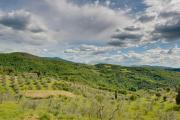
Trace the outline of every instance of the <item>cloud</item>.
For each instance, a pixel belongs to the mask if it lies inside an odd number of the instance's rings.
[[[30,18],[30,14],[28,12],[24,11],[20,10],[22,11],[13,11],[9,13],[4,13],[4,14],[0,16],[0,24],[2,24],[2,25],[10,27],[14,29],[21,30],[25,30],[30,21],[29,22]]]
[[[144,0],[144,5],[145,3],[147,7],[146,10],[141,12],[141,13],[135,15],[133,26],[127,26],[123,28],[121,26],[119,30],[118,30],[112,35],[112,39],[117,39],[115,40],[111,40],[108,44],[121,47],[124,46],[130,47],[134,45],[135,46],[146,44],[153,42],[163,41],[170,42],[174,41],[175,40],[179,40],[180,38],[180,5],[178,0],[151,0]]]
[[[139,27],[135,26],[128,26],[125,28],[123,28],[127,31],[139,31],[141,29]],[[118,31],[118,30],[117,29],[117,31]]]
[[[85,45],[80,47],[82,48],[70,49],[66,50],[70,52],[66,53],[67,54],[71,54],[67,59],[84,63],[94,64],[101,63],[107,63],[114,64],[129,65],[127,66],[134,65],[151,65],[158,66],[156,65],[165,66],[171,66],[180,67],[179,60],[180,62],[180,49],[177,45],[171,48],[169,48],[167,49],[158,47],[145,50],[140,52],[132,50],[128,50],[127,48],[127,52],[123,52],[122,49],[114,48],[92,46],[93,45]],[[100,54],[93,54],[97,52],[100,52]]]
[[[83,44],[85,45],[80,45],[78,48],[68,49],[64,51],[64,53],[68,54],[66,53],[77,54],[81,54],[84,55],[82,54],[96,55],[105,54],[110,52],[111,51],[115,50],[115,48],[110,46],[99,46],[91,45],[87,45]]]
[[[86,1],[82,0],[44,0],[38,1],[36,0],[17,2],[18,5],[13,5],[15,2],[10,3],[4,0],[0,10],[0,33],[1,51],[6,50],[4,51],[22,50],[39,54],[50,54],[61,57],[69,58],[69,60],[75,60],[83,62],[92,63],[104,62],[122,64],[130,63],[135,64],[156,64],[154,63],[163,64],[157,61],[162,61],[165,66],[173,57],[176,59],[174,65],[178,65],[176,61],[179,59],[178,47],[166,49],[159,48],[152,50],[153,49],[139,52],[131,50],[136,49],[143,45],[147,45],[151,43],[158,44],[159,41],[167,42],[171,44],[180,39],[180,4],[179,0],[146,0],[134,1],[128,4],[130,0],[126,1],[121,0],[117,1],[91,0]],[[125,50],[130,53],[117,52]],[[10,50],[7,46],[11,46]],[[22,47],[32,48],[28,49]],[[137,10],[134,9],[138,6]],[[134,7],[128,7],[134,5]]]
[[[141,53],[137,53],[133,52],[128,53],[129,60],[130,59],[135,59],[133,58],[139,59],[133,64],[137,64],[141,65],[143,64],[152,65],[159,65],[166,66],[171,64],[172,66],[176,66],[176,67],[180,66],[179,62],[178,62],[180,59],[179,55],[180,53],[180,49],[178,48],[164,49],[160,48],[156,48],[154,49],[150,49]]]
[[[125,48],[126,47],[132,47],[138,45],[140,45],[140,43],[144,36],[144,34],[142,30],[142,28],[135,26],[128,26],[124,28],[120,28],[116,30],[116,31],[111,37],[112,40],[108,42],[109,43],[107,44],[112,46]]]
[[[159,34],[159,37],[163,39],[163,38],[168,41],[176,40],[180,39],[180,15],[179,18],[175,18],[172,20],[168,21],[164,24],[157,25],[155,28],[155,34]]]
[[[61,44],[67,43],[68,44],[86,44],[90,42],[94,44],[97,43],[105,43],[116,46],[125,46],[132,45],[136,46],[142,44],[146,44],[152,41],[157,41],[160,39],[170,41],[169,39],[173,36],[175,39],[179,38],[177,30],[178,30],[179,22],[176,20],[179,20],[178,13],[179,15],[179,5],[177,0],[158,0],[160,1],[152,0],[144,0],[143,4],[147,6],[145,10],[133,15],[123,9],[114,9],[111,7],[107,7],[110,3],[113,7],[113,2],[98,1],[88,2],[83,2],[83,4],[77,4],[77,2],[66,0],[48,0],[44,0],[36,2],[34,0],[30,2],[23,2],[21,10],[17,10],[10,12],[3,12],[0,16],[0,24],[7,27],[11,28],[17,31],[22,31],[29,35],[32,34],[34,39],[36,35],[39,40],[40,35],[45,36]],[[117,28],[123,31],[115,31]],[[166,33],[169,29],[168,36]],[[165,24],[168,23],[174,23],[175,24]],[[28,10],[23,10],[24,7]],[[115,2],[118,4],[121,2]],[[105,5],[106,2],[108,5]],[[177,21],[176,23],[173,21]]]
[[[45,24],[40,18],[33,14],[27,11],[20,9],[22,10],[18,10],[9,12],[5,12],[1,11],[0,14],[0,41],[4,43],[15,43],[19,44],[23,43],[35,45],[41,45],[49,41],[50,40],[50,36],[49,34],[47,35],[46,33],[48,29],[47,28]],[[54,41],[52,40],[51,40],[52,42]]]
[[[180,12],[176,11],[164,11],[160,13],[159,16],[163,18],[168,18],[174,16],[180,16]]]
[[[44,31],[45,27],[40,23],[41,22],[36,19],[39,19],[34,16],[36,15],[32,15],[30,12],[23,10],[16,10],[18,11],[6,12],[1,12],[0,17],[0,24],[11,28],[15,30],[22,30],[22,31],[26,30],[30,30],[32,32],[40,32]]]
[[[143,23],[150,22],[155,19],[155,16],[151,15],[153,16],[150,15],[146,15],[146,14],[141,16],[137,19]]]
[[[109,8],[105,6],[99,5],[90,4],[78,5],[73,3],[66,0],[53,0],[53,2],[50,0],[46,0],[48,7],[50,13],[47,15],[53,15],[51,20],[49,23],[52,29],[57,30],[59,30],[58,35],[59,33],[58,37],[62,38],[61,40],[65,39],[66,41],[69,40],[69,42],[80,41],[85,43],[86,41],[84,40],[97,40],[95,41],[99,40],[100,41],[109,39],[113,32],[116,28],[118,26],[126,26],[126,24],[130,24],[132,23],[130,17],[124,14],[124,11],[116,11]]]
[[[127,47],[126,43],[118,40],[113,40],[109,42],[108,41],[108,45],[109,45],[117,47]]]
[[[117,34],[112,36],[112,38],[117,39],[124,40],[128,40],[126,39],[130,40],[134,40],[141,39],[142,35],[138,34],[134,34],[129,32],[130,33],[126,32],[121,32],[123,33],[119,33]]]

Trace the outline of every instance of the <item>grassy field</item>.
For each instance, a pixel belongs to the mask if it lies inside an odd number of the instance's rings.
[[[154,90],[149,90],[127,91],[123,93],[117,92],[117,99],[115,96],[115,92],[113,92],[106,90],[97,89],[84,84],[78,83],[74,83],[61,80],[57,80],[53,79],[48,82],[49,78],[35,79],[30,78],[22,82],[23,78],[22,77],[18,78],[19,77],[14,78],[14,76],[1,76],[1,83],[0,81],[1,90],[6,89],[1,93],[0,116],[0,120],[62,120],[72,120],[70,119],[77,120],[180,120],[180,106],[176,105],[175,99],[176,97],[176,92],[172,89],[165,89],[165,88]],[[21,79],[20,85],[18,82],[19,79]],[[44,83],[47,83],[46,87],[44,87]],[[6,82],[3,82],[5,77]]]

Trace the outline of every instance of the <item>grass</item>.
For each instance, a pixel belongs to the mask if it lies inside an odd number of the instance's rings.
[[[111,119],[118,120],[124,119],[129,120],[136,120],[134,119],[143,120],[176,120],[180,119],[179,112],[180,114],[179,106],[175,102],[175,91],[171,88],[168,92],[166,89],[148,90],[140,90],[133,92],[129,91],[125,94],[118,93],[117,99],[114,98],[114,92],[99,89],[91,87],[91,86],[79,83],[73,83],[60,80],[54,80],[48,83],[49,88],[45,90],[43,87],[39,90],[36,89],[36,84],[32,84],[36,81],[28,79],[33,86],[34,90],[24,90],[19,87],[20,91],[19,94],[22,94],[23,98],[17,100],[16,93],[12,92],[12,94],[4,100],[2,104],[0,104],[0,120],[11,120],[12,118],[16,120],[55,120],[62,119],[67,120],[71,119],[76,120],[101,120],[99,119],[107,120]],[[61,90],[54,90],[51,88],[53,83],[59,83],[64,87],[60,87],[63,89],[68,87],[69,91]],[[9,78],[11,77],[7,76],[7,86],[12,85]],[[165,96],[168,98],[164,101],[163,96]],[[42,80],[47,81],[47,79],[43,78]],[[28,85],[22,84],[28,87]],[[13,89],[10,86],[9,89]],[[158,92],[160,95],[156,95]],[[38,83],[43,83],[42,81]],[[18,78],[15,80],[18,81]],[[18,84],[18,82],[15,83]]]
[[[17,102],[12,101],[10,102],[6,102],[2,104],[0,104],[0,120],[20,120],[21,118],[24,114],[25,113],[21,110],[19,105],[17,104],[15,103]]]
[[[16,120],[39,120],[43,119],[52,120],[57,120],[62,119],[67,120],[71,119],[76,120],[98,120],[102,119],[105,120],[109,120],[113,116],[113,120],[136,120],[134,119],[142,120],[140,119],[147,120],[180,120],[179,112],[180,114],[179,107],[175,103],[168,101],[163,101],[161,97],[157,99],[155,96],[143,96],[143,92],[139,91],[138,90],[136,94],[142,95],[135,100],[125,99],[128,96],[124,95],[118,95],[118,99],[116,100],[109,98],[108,96],[112,97],[110,93],[106,96],[102,93],[94,93],[93,97],[86,97],[80,96],[73,98],[65,97],[63,96],[59,97],[55,97],[47,99],[35,99],[23,98],[20,103],[16,103],[18,101],[4,102],[0,106],[0,120],[11,120],[12,118]]]

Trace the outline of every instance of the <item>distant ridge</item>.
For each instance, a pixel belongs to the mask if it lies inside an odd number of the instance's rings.
[[[156,66],[146,65],[134,66],[136,65],[132,66],[133,67],[143,67],[152,68],[165,70],[172,71],[180,72],[180,68],[176,68],[163,66]]]

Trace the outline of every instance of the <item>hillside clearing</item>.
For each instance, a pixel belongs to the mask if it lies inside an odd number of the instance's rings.
[[[60,96],[71,97],[75,97],[75,95],[73,93],[61,90],[29,90],[27,91],[23,94],[27,97],[32,98],[41,98],[39,99],[47,98],[53,96],[57,97]]]

